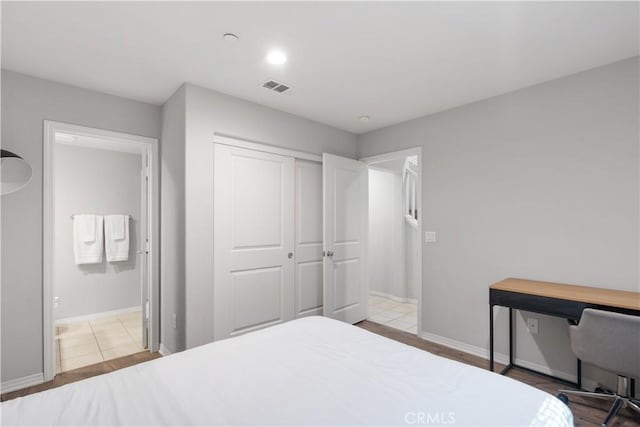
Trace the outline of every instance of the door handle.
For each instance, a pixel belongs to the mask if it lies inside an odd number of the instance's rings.
[[[293,257],[293,253],[291,252],[289,252],[287,256],[288,256],[289,259],[292,259]]]
[[[148,251],[141,250],[137,250],[136,253],[139,254],[148,254]]]

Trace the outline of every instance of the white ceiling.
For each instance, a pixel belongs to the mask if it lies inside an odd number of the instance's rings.
[[[58,3],[2,2],[2,68],[160,105],[185,81],[266,105],[353,132],[360,133],[496,95],[637,55],[639,51],[639,2],[616,3],[606,2],[482,2],[332,3],[312,2],[284,3],[76,2]],[[289,95],[281,95],[259,87],[268,78],[291,84],[296,90]],[[282,67],[270,66],[264,59],[268,50],[275,47],[285,50],[290,60]],[[221,35],[232,31],[241,38],[235,43],[224,42]],[[370,123],[358,122],[359,115],[371,115]]]

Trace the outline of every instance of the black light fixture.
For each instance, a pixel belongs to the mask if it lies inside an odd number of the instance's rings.
[[[0,152],[0,194],[3,195],[9,194],[17,191],[29,183],[32,176],[32,168],[22,157],[10,151],[2,149]]]

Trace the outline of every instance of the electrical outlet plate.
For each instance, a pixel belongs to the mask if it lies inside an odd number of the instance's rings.
[[[538,334],[539,329],[538,326],[538,319],[532,318],[527,318],[527,327],[530,333],[534,334]]]
[[[426,232],[425,233],[425,243],[435,243],[436,241],[436,232],[432,232],[428,231]]]

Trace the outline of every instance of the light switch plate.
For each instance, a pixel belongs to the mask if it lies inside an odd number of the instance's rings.
[[[436,241],[436,232],[431,232],[427,231],[426,233],[425,231],[425,243],[435,243]]]

